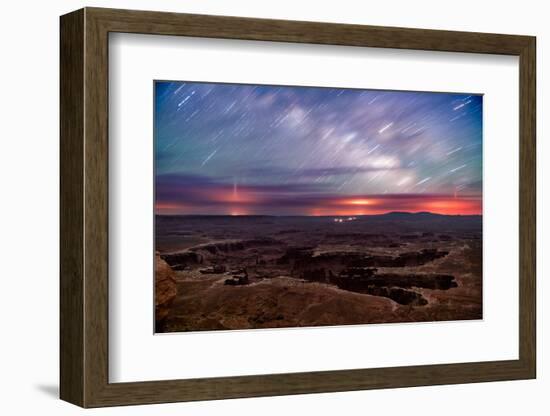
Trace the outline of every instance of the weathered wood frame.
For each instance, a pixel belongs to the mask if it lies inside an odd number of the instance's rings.
[[[536,42],[534,37],[524,36],[304,22],[92,8],[84,8],[61,17],[61,155],[61,224],[60,351],[61,367],[60,395],[63,400],[85,407],[90,407],[341,391],[536,378],[535,231],[536,217],[535,164],[536,93],[535,84]],[[108,376],[108,56],[108,36],[109,32],[116,32],[357,46],[511,55],[519,56],[520,74],[519,130],[520,176],[519,360],[349,370],[125,383],[109,383]]]

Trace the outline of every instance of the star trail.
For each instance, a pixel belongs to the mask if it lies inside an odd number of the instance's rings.
[[[469,94],[395,91],[332,88],[156,81],[154,94],[155,208],[157,214],[229,215],[365,215],[399,211],[417,212],[424,211],[445,214],[482,214],[482,96]]]

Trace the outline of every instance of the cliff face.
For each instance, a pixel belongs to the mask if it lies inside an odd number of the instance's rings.
[[[175,278],[173,270],[170,267],[160,256],[158,252],[156,253],[155,276],[155,329],[157,332],[162,331],[164,321],[177,294],[177,290]]]

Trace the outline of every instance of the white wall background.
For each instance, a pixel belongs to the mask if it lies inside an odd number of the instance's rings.
[[[83,410],[58,400],[58,126],[59,51],[58,16],[83,6],[97,6],[288,19],[536,35],[538,39],[538,272],[539,360],[537,380],[330,394],[324,394],[91,410],[88,414],[117,415],[187,415],[249,415],[309,414],[326,415],[338,413],[355,414],[460,415],[470,414],[543,415],[549,412],[550,363],[544,355],[549,333],[543,330],[548,312],[542,299],[550,299],[549,286],[544,280],[549,262],[543,258],[545,245],[550,238],[550,227],[541,212],[550,209],[549,191],[542,190],[550,171],[542,165],[550,162],[550,146],[544,140],[545,103],[550,101],[550,85],[545,75],[550,69],[550,29],[545,1],[525,0],[520,2],[463,0],[459,2],[390,0],[384,2],[279,0],[275,1],[232,0],[223,2],[214,0],[164,0],[79,1],[55,0],[45,2],[20,0],[3,4],[0,20],[1,37],[0,92],[0,188],[2,195],[0,222],[0,318],[2,337],[0,344],[0,409],[2,414],[47,414],[64,415],[79,414]]]

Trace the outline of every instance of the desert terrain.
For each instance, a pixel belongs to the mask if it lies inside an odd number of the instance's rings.
[[[171,332],[385,323],[482,319],[482,217],[393,212],[382,215],[349,217],[205,216],[157,216],[155,222],[157,265],[156,332]]]

